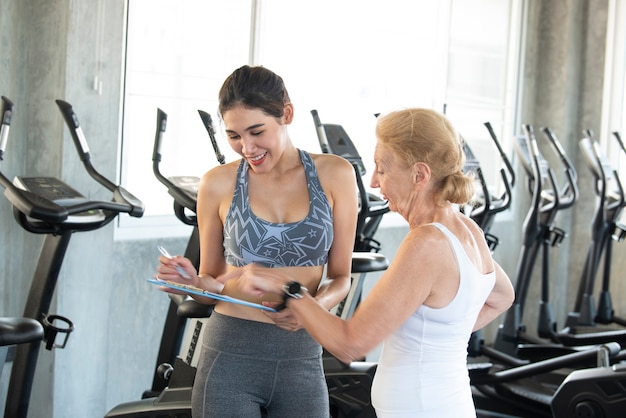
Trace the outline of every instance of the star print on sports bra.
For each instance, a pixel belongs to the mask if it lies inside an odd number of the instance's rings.
[[[299,150],[306,176],[310,201],[310,209],[306,217],[300,221],[287,223],[272,223],[259,218],[252,212],[249,202],[248,189],[248,164],[246,160],[242,160],[239,166],[233,199],[224,223],[224,244],[226,263],[239,267],[255,262],[267,267],[308,266],[316,266],[323,265],[327,262],[329,250],[333,240],[333,222],[332,211],[326,195],[322,188],[311,156],[305,151]]]

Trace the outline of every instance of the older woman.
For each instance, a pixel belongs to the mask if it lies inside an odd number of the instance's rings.
[[[467,345],[471,333],[489,323],[513,303],[514,292],[508,276],[493,259],[480,228],[454,205],[468,202],[473,193],[473,180],[462,172],[464,154],[456,131],[444,116],[432,110],[416,108],[401,110],[379,117],[376,130],[375,171],[370,182],[389,202],[390,208],[399,213],[408,221],[410,229],[386,271],[352,317],[345,321],[329,313],[313,300],[293,276],[254,265],[247,266],[239,281],[239,287],[250,294],[259,296],[268,293],[283,294],[288,308],[308,332],[327,349],[344,362],[362,357],[383,340],[384,344],[372,389],[372,401],[378,417],[474,417],[475,413],[466,365]]]

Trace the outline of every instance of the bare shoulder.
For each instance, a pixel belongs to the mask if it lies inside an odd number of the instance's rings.
[[[458,216],[460,220],[461,219],[464,224],[472,234],[477,236],[481,236],[483,235],[483,231],[475,221],[469,217],[461,214],[459,212]]]
[[[355,173],[352,164],[344,158],[333,154],[310,154],[313,160],[319,177],[323,184],[329,184],[329,185],[341,183],[345,183],[345,181],[355,178]]]
[[[475,221],[463,215],[458,215],[463,222],[468,231],[471,235],[473,239],[476,244],[476,249],[482,254],[481,257],[485,259],[491,259],[491,254],[488,246],[487,245],[484,232],[478,225]]]
[[[430,224],[425,224],[410,230],[405,239],[406,244],[414,250],[418,250],[431,252],[449,246],[448,241],[444,234],[436,227]]]
[[[399,274],[414,283],[414,277],[419,277],[421,285],[430,294],[434,288],[443,284],[447,278],[454,277],[453,271],[456,267],[452,250],[446,237],[434,226],[426,224],[421,226],[412,228],[405,237],[398,248],[393,261],[395,276]]]
[[[344,158],[334,154],[318,154],[310,153],[313,160],[317,169],[328,170],[343,170],[352,169],[352,166],[350,162]]]
[[[236,179],[236,175],[240,160],[237,160],[226,164],[217,166],[205,173],[201,179],[198,191],[199,195],[208,195],[214,197],[219,196],[232,195]]]

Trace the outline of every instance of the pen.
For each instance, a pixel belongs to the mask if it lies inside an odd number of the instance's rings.
[[[184,278],[189,280],[191,278],[190,277],[186,271],[181,267],[178,265],[174,266],[178,273]],[[172,257],[168,251],[163,247],[159,244],[157,247],[160,253],[164,256],[169,259],[172,259]]]

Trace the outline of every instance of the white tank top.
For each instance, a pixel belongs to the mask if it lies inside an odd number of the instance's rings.
[[[435,309],[421,305],[406,322],[385,340],[372,387],[372,399],[378,418],[393,417],[476,417],[467,368],[467,348],[469,339],[479,313],[495,284],[495,272],[483,275],[471,262],[459,240],[441,223],[433,223],[449,240],[459,268],[460,276],[459,288],[454,298],[446,307]]]

